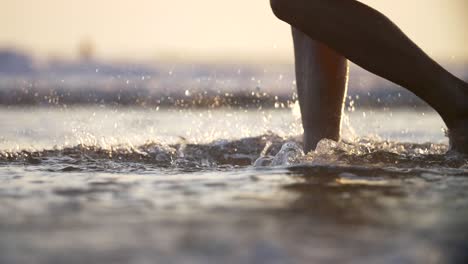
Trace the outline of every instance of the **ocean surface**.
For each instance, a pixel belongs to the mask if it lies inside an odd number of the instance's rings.
[[[343,126],[343,142],[323,140],[314,152],[302,154],[300,140],[301,128],[296,109],[233,110],[225,109],[205,109],[191,110],[90,106],[69,108],[13,107],[0,109],[0,263],[308,263],[468,263],[468,159],[455,153],[446,154],[447,144],[442,121],[434,112],[418,110],[360,110],[347,113]]]

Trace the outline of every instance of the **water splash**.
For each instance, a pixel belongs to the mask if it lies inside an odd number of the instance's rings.
[[[254,167],[277,166],[287,166],[296,164],[300,163],[302,158],[304,155],[302,148],[298,143],[294,142],[285,142],[282,146],[279,152],[274,156],[269,156],[263,155],[254,162]]]
[[[336,166],[346,167],[357,166],[369,168],[384,168],[404,170],[413,170],[424,169],[437,170],[454,169],[459,174],[468,174],[468,159],[463,156],[446,154],[447,145],[429,143],[423,144],[403,143],[362,138],[355,141],[347,141],[337,142],[325,139],[319,142],[316,150],[304,155],[300,141],[290,138],[284,138],[272,133],[260,136],[245,138],[237,140],[218,140],[208,144],[192,143],[182,139],[178,144],[164,144],[160,142],[150,142],[137,146],[130,144],[108,145],[86,145],[82,144],[72,147],[67,147],[44,150],[32,150],[0,151],[0,164],[22,164],[42,167],[48,170],[124,171],[133,170],[164,169],[177,169],[190,171],[197,170],[214,170],[226,168],[247,167],[294,166],[298,165],[331,167]]]

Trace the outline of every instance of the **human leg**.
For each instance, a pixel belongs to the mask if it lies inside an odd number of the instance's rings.
[[[424,100],[439,113],[449,129],[452,149],[467,152],[468,141],[464,135],[468,134],[468,85],[447,71],[428,56],[415,44],[395,25],[387,18],[377,11],[355,0],[270,0],[274,12],[278,17],[309,36],[313,39],[323,43],[362,67],[408,89]]]
[[[340,137],[341,118],[342,114],[344,99],[346,92],[348,72],[348,64],[346,59],[321,43],[315,41],[300,31],[294,28],[292,29],[294,44],[296,77],[296,81],[304,131],[304,151],[307,152],[315,148],[317,143],[322,139],[326,138],[338,141]]]

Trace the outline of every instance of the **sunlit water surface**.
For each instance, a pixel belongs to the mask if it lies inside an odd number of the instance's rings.
[[[358,111],[348,114],[343,126],[344,142],[321,141],[316,151],[303,155],[300,146],[301,123],[290,110],[162,110],[92,107],[68,109],[42,108],[0,108],[0,263],[468,263],[468,159],[455,154],[444,154],[447,150],[442,121],[433,112],[401,111]]]

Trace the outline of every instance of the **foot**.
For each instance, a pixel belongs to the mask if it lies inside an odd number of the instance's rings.
[[[449,137],[449,151],[454,151],[463,154],[468,154],[468,119],[464,119],[457,122],[451,127],[449,128],[447,132],[447,136]]]
[[[449,137],[449,151],[452,151],[464,154],[468,154],[468,83],[458,79],[458,84],[454,86],[458,91],[454,101],[451,107],[455,112],[446,121],[443,115],[442,117],[448,126],[447,136]]]

